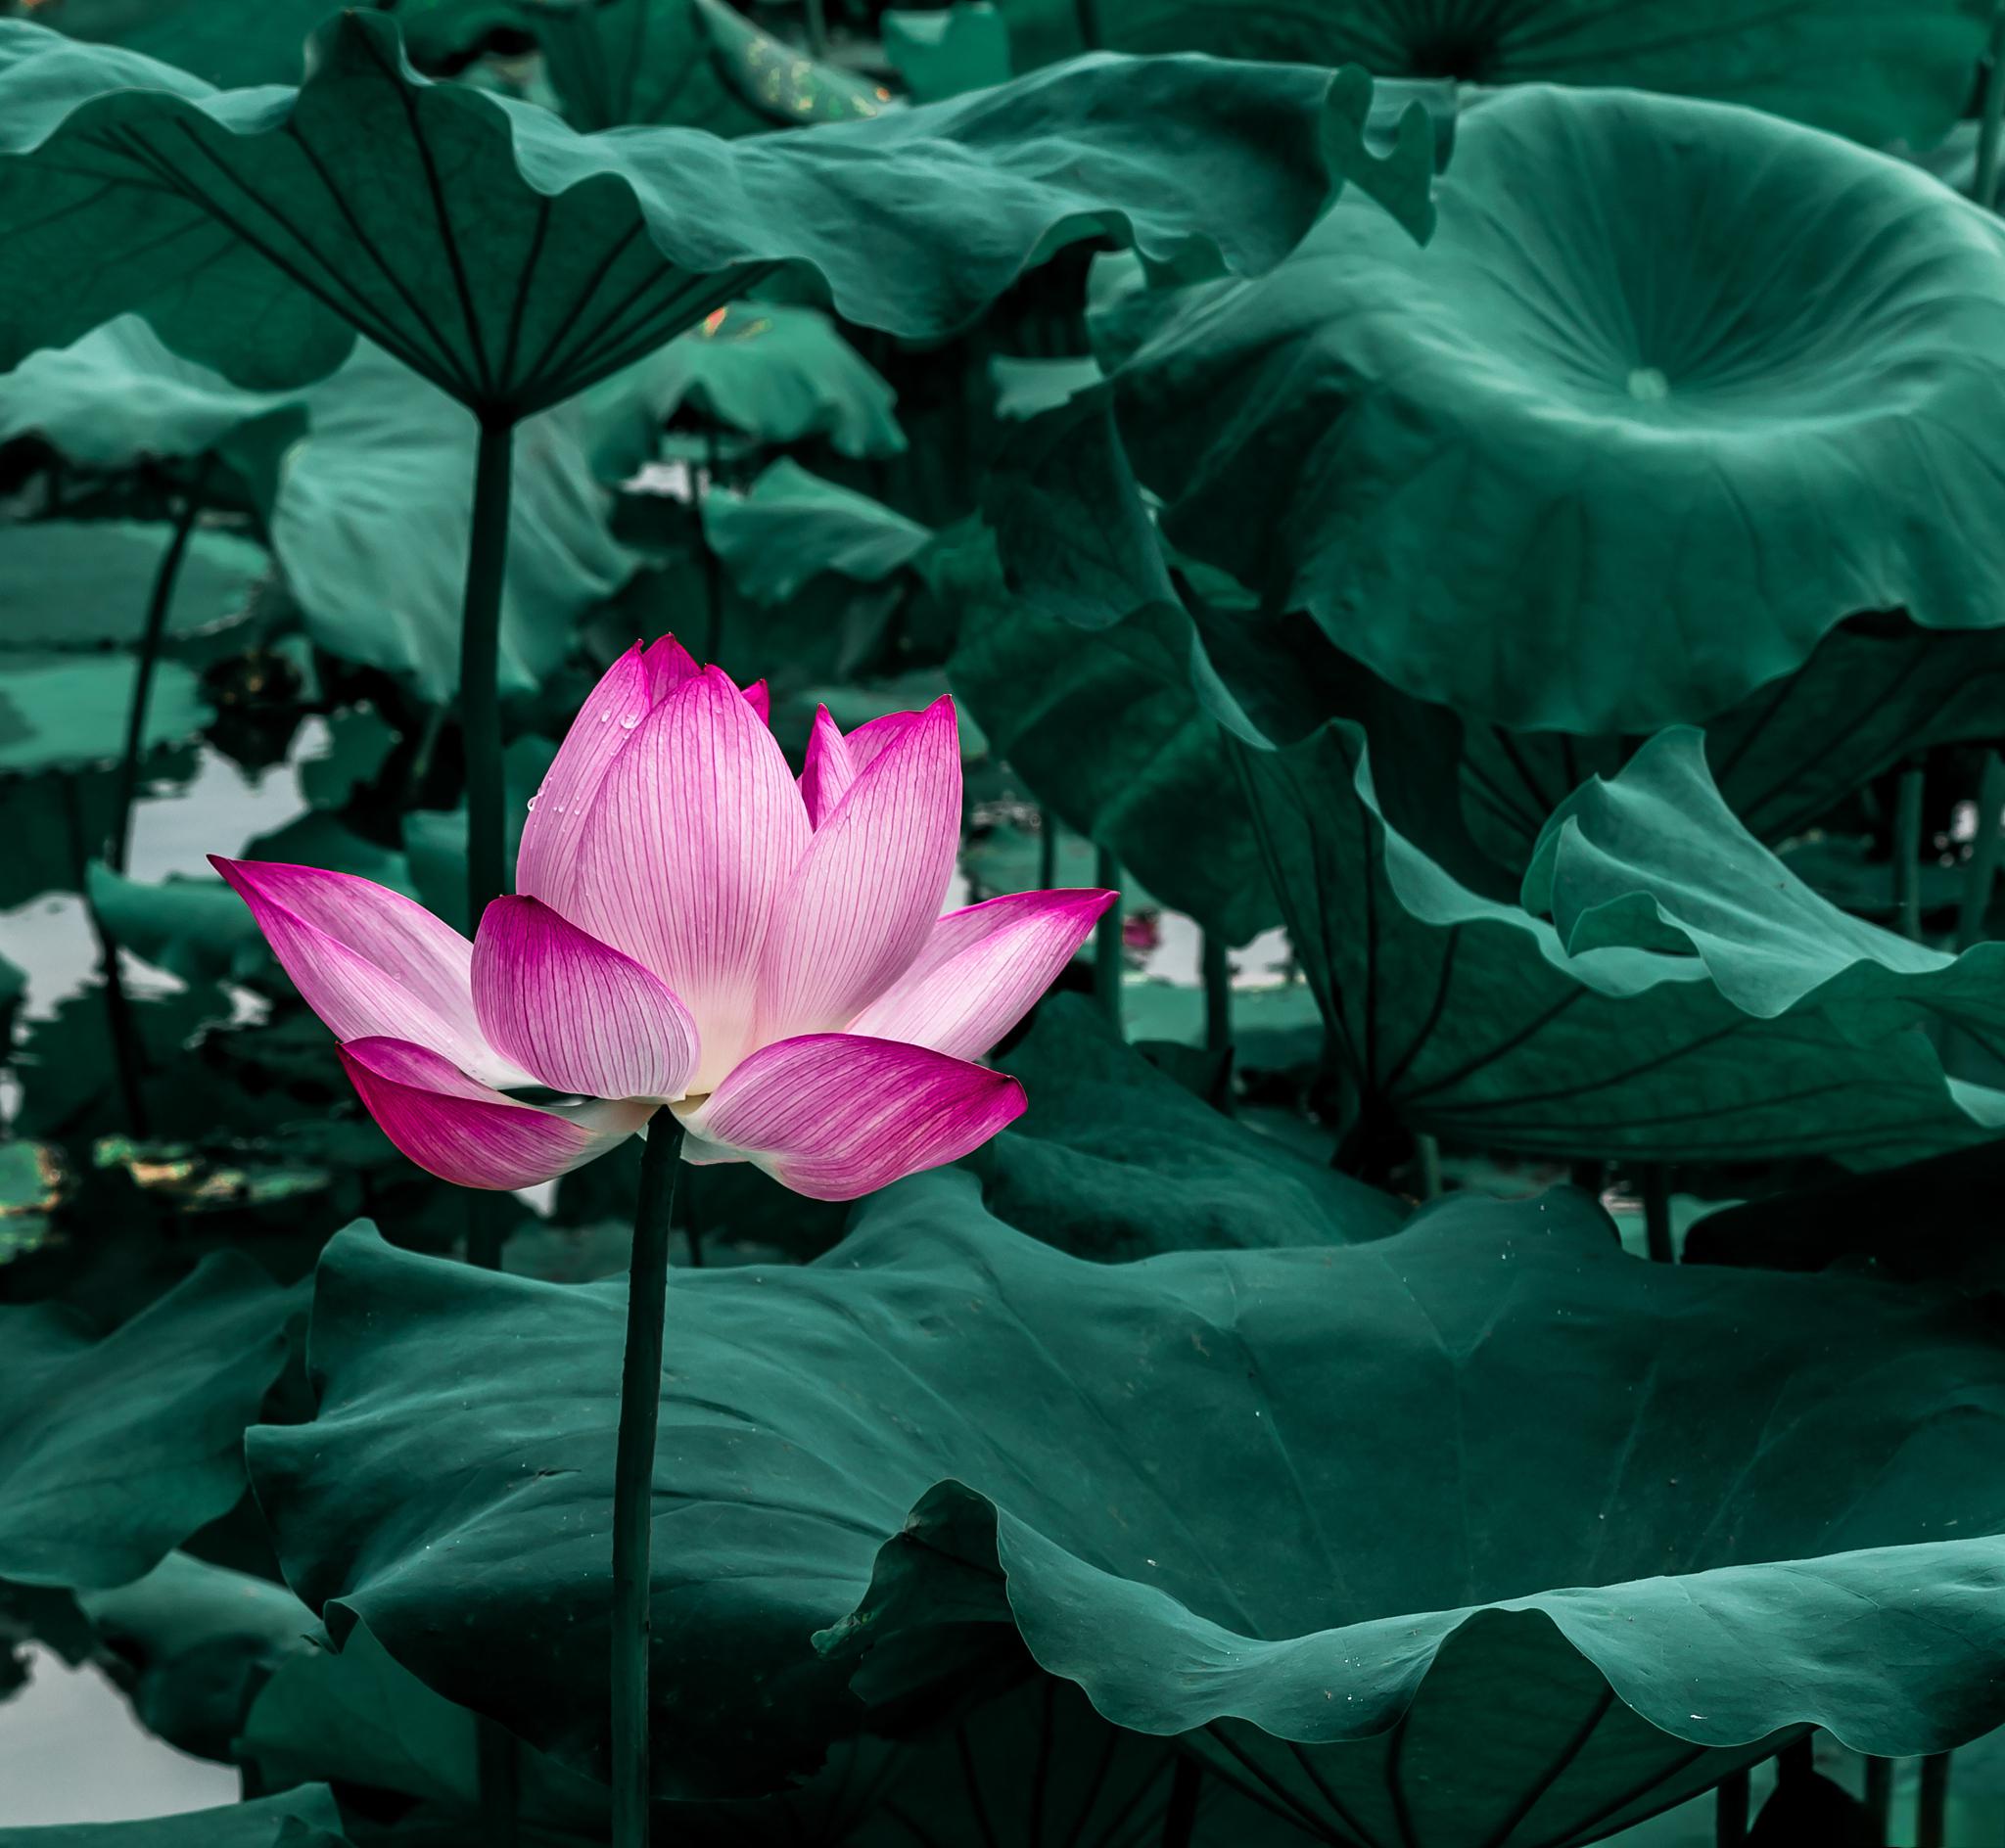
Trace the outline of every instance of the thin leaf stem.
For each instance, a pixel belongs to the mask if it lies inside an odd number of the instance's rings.
[[[659,1413],[669,1244],[683,1129],[672,1112],[662,1110],[652,1119],[645,1141],[632,1243],[614,1483],[611,1683],[612,1848],[647,1848],[650,1787],[649,1759],[650,1563],[656,1443]]]
[[[1745,1769],[1732,1773],[1721,1780],[1715,1791],[1715,1841],[1718,1848],[1739,1848],[1746,1842],[1749,1830],[1749,1773]]]
[[[1196,1761],[1181,1754],[1175,1759],[1161,1840],[1161,1848],[1189,1848],[1193,1839],[1202,1787],[1203,1773]]]
[[[1674,1261],[1674,1252],[1670,1204],[1671,1178],[1669,1167],[1666,1163],[1654,1161],[1643,1164],[1641,1178],[1646,1224],[1647,1252],[1651,1261],[1669,1264]]]
[[[1918,760],[1901,770],[1897,786],[1892,853],[1895,905],[1900,932],[1912,941],[1921,941],[1921,885],[1925,770]]]
[[[1041,807],[1038,856],[1038,889],[1050,890],[1056,886],[1058,835],[1060,823],[1056,814],[1051,808]]]
[[[1970,860],[1966,864],[1957,925],[1956,949],[1960,953],[1983,940],[1986,917],[1997,877],[2005,834],[2000,818],[2005,816],[2005,758],[1994,752],[1987,754],[1977,799],[1977,824]]]
[[[1095,993],[1117,1035],[1123,1031],[1122,986],[1123,966],[1123,901],[1117,896],[1096,924],[1095,954]],[[1103,847],[1097,850],[1096,878],[1099,886],[1119,892],[1121,875],[1120,861],[1111,851]]]
[[[1920,1764],[1917,1819],[1915,1839],[1917,1848],[1945,1848],[1946,1840],[1948,1781],[1952,1754],[1945,1751],[1925,1756]]]
[[[189,488],[176,513],[170,538],[156,571],[142,633],[120,764],[107,859],[113,871],[123,874],[127,868],[131,820],[145,750],[145,726],[150,698],[179,572],[202,505],[206,469]]]
[[[488,902],[504,891],[504,800],[498,694],[499,637],[508,539],[514,424],[483,420],[478,446],[468,561],[463,602],[459,703],[466,767],[467,805],[468,931],[476,929]]]
[[[1201,967],[1205,998],[1205,1046],[1208,1053],[1219,1054],[1229,1050],[1233,1043],[1233,1009],[1232,973],[1225,941],[1215,933],[1207,931],[1202,937]]]

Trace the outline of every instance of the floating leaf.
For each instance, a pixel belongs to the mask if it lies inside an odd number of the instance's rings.
[[[985,1214],[967,1175],[919,1176],[877,1198],[840,1250],[809,1269],[683,1272],[670,1289],[654,1629],[660,1788],[776,1779],[830,1732],[915,1703],[930,1718],[964,1681],[1030,1658],[1131,1731],[1170,1735],[1319,1832],[1396,1841],[1399,1824],[1445,1840],[1571,1841],[1663,1808],[1813,1722],[1881,1754],[1946,1747],[1998,1722],[1996,1599],[2005,1374],[1985,1311],[1847,1280],[1648,1266],[1624,1256],[1597,1208],[1565,1191],[1511,1206],[1462,1197],[1369,1245],[1176,1254],[1129,1266],[1078,1262]],[[256,1431],[252,1465],[290,1575],[340,1639],[360,1619],[419,1677],[586,1765],[597,1761],[619,1286],[534,1284],[408,1255],[355,1229],[331,1244],[320,1270],[312,1336],[324,1392],[314,1424]],[[514,1672],[497,1679],[481,1638],[507,1625]],[[1529,1381],[1546,1395],[1531,1433],[1522,1414]]]
[[[1901,139],[1928,146],[1965,107],[1988,12],[1982,0],[1829,0],[1779,7],[1766,0],[1627,0],[1615,7],[1584,0],[1379,0],[1369,6],[1301,7],[1275,0],[1002,0],[1021,69],[1096,46],[1141,53],[1188,51],[1330,65],[1355,61],[1383,78],[1452,79],[1488,86],[1538,81],[1680,92],[1733,101],[1881,143]]]
[[[6,1409],[0,1451],[0,1577],[41,1586],[115,1586],[137,1578],[201,1526],[225,1512],[244,1492],[241,1438],[283,1364],[290,1298],[247,1259],[227,1252],[210,1257],[187,1280],[110,1335],[97,1340],[58,1306],[0,1307],[0,1402]]]
[[[121,312],[141,311],[173,348],[258,390],[289,387],[333,371],[359,333],[490,418],[516,420],[619,371],[779,265],[821,277],[842,316],[910,338],[944,335],[971,321],[1028,268],[1080,240],[1109,236],[1168,264],[1241,271],[1268,267],[1293,246],[1346,176],[1390,199],[1418,224],[1426,211],[1424,163],[1369,155],[1361,139],[1371,89],[1363,73],[1179,61],[1155,67],[1109,61],[1033,76],[992,92],[800,136],[723,142],[693,129],[582,138],[548,112],[415,75],[388,20],[350,11],[329,25],[302,89],[224,92],[116,48],[80,46],[35,26],[0,21],[0,224],[15,269],[37,280],[0,304],[0,358],[69,342]]]
[[[56,521],[12,525],[0,530],[0,650],[23,648],[58,651],[138,643],[144,631],[154,584],[174,533],[165,523]],[[269,571],[269,560],[260,545],[230,533],[200,528],[191,534],[176,575],[164,633],[175,639],[210,633],[247,616],[252,586]]]
[[[123,753],[138,661],[125,655],[85,656],[21,651],[6,655],[6,674],[0,685],[0,778],[10,773],[80,769],[117,760]],[[140,744],[147,753],[188,739],[208,724],[210,716],[196,673],[176,662],[163,661],[156,668]]]
[[[283,1841],[290,1848],[343,1848],[340,1812],[328,1787],[314,1784],[274,1796],[219,1808],[118,1823],[63,1825],[37,1827],[0,1828],[0,1848],[274,1848]]]
[[[1932,630],[1997,626],[1996,581],[2005,571],[2005,475],[1985,465],[1989,433],[2005,416],[2005,240],[1992,220],[1911,166],[1749,112],[1661,97],[1537,88],[1503,93],[1469,112],[1439,204],[1441,228],[1423,254],[1377,214],[1342,202],[1271,278],[1203,289],[1122,372],[1121,421],[1139,475],[1171,501],[1163,525],[1174,544],[1252,584],[1272,607],[1308,609],[1332,641],[1403,690],[1505,726],[1616,734],[1706,718],[1800,667],[1826,633],[1858,612],[1897,609]],[[1650,211],[1609,216],[1616,195],[1651,199]]]
[[[242,901],[217,877],[173,876],[157,884],[129,879],[94,860],[87,872],[88,899],[116,942],[126,949],[188,983],[237,980],[271,969],[271,960],[261,935]]]
[[[80,41],[123,47],[223,88],[300,82],[305,70],[307,38],[328,14],[325,0],[258,0],[255,6],[236,7],[208,0],[25,0],[16,11]]]

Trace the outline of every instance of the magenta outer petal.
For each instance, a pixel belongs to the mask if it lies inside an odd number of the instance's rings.
[[[515,882],[519,893],[561,906],[572,884],[584,823],[608,768],[652,707],[649,670],[636,643],[612,666],[587,697],[529,809],[519,850]]]
[[[655,1108],[651,1102],[602,1103],[564,1112],[519,1103],[474,1082],[438,1054],[400,1040],[364,1039],[338,1048],[344,1067],[370,1114],[400,1152],[429,1173],[462,1186],[502,1191],[538,1183],[584,1164],[638,1131]]]
[[[763,678],[742,689],[744,699],[764,723],[770,723],[770,695],[767,680]]]
[[[700,674],[702,668],[672,633],[659,638],[646,648],[643,658],[649,676],[651,701],[657,704],[679,684]]]
[[[689,1013],[660,979],[629,957],[589,936],[536,900],[502,897],[489,903],[476,935],[472,965],[473,996],[481,1026],[489,1040],[550,1087],[601,1098],[674,1098],[682,1096],[697,1066],[698,1035]]]
[[[282,966],[311,1008],[341,1040],[387,1035],[430,1047],[461,1067],[499,1084],[529,1083],[528,1075],[489,1045],[478,1025],[471,990],[472,947],[460,934],[411,900],[368,880],[316,867],[211,857],[211,864],[245,901]]]
[[[1078,889],[1006,895],[939,918],[918,957],[897,983],[850,1023],[851,1032],[909,1041],[958,1058],[981,1057],[1020,1020],[1075,953],[1117,894],[1105,890]]]
[[[800,787],[811,824],[817,829],[839,803],[855,778],[856,768],[846,742],[825,706],[818,706],[806,750]]]
[[[912,1173],[956,1159],[983,1143],[1022,1113],[1025,1099],[1017,1081],[982,1067],[899,1042],[841,1034],[804,1037],[766,1046],[741,1063],[701,1106],[676,1110],[691,1132],[709,1145],[702,1157],[714,1161],[723,1149],[736,1150],[800,1194],[830,1201],[855,1198]]]
[[[961,818],[961,773],[954,704],[944,697],[917,718],[857,777],[818,827],[776,907],[759,970],[756,1044],[841,1028],[889,988],[916,957],[934,925],[954,871]]]
[[[855,775],[861,775],[887,749],[900,741],[937,710],[941,702],[937,702],[924,713],[901,712],[886,714],[866,721],[848,734],[845,740]]]
[[[750,1047],[756,974],[773,906],[813,836],[784,753],[726,674],[713,667],[674,689],[639,727],[609,772],[587,820],[576,890],[557,908],[592,936],[632,957],[658,976],[688,1009],[700,1034],[701,1061],[691,1088],[709,1090]]]

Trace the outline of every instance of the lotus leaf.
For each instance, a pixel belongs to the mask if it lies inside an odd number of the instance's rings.
[[[1706,718],[1796,669],[1846,617],[1896,608],[1929,630],[1995,627],[2005,554],[2005,475],[1986,465],[1988,433],[2005,414],[2005,238],[1994,220],[1910,165],[1746,110],[1665,97],[1527,86],[1469,111],[1439,202],[1440,229],[1424,254],[1376,215],[1339,203],[1288,262],[1258,283],[1208,285],[1167,318],[1122,374],[1122,425],[1139,475],[1170,500],[1164,528],[1172,542],[1255,586],[1272,607],[1308,609],[1333,642],[1405,691],[1511,727],[1618,734]],[[1610,214],[1611,200],[1646,197],[1650,211]]]
[[[359,332],[495,423],[517,420],[617,372],[780,264],[819,274],[845,317],[912,337],[945,334],[971,320],[1031,265],[1083,239],[1110,236],[1159,260],[1242,270],[1268,267],[1289,250],[1347,177],[1420,227],[1428,213],[1425,123],[1388,159],[1363,147],[1371,85],[1361,71],[1106,60],[1032,76],[1002,89],[807,135],[722,142],[693,129],[581,137],[548,112],[416,75],[383,16],[345,13],[321,39],[312,74],[299,90],[216,91],[164,65],[0,21],[0,219],[15,269],[37,280],[0,301],[0,352],[10,363],[137,309],[172,347],[256,390],[292,386],[334,370]]]
[[[0,540],[0,651],[20,647],[55,651],[140,642],[153,586],[172,538],[172,528],[153,523],[53,520],[7,527]],[[178,639],[207,634],[246,616],[252,587],[270,568],[262,547],[222,531],[196,530],[180,559],[164,633]]]
[[[0,687],[0,774],[80,769],[117,760],[123,752],[138,661],[126,655],[81,655],[20,650],[6,655],[6,684]],[[142,750],[149,753],[190,738],[209,721],[210,712],[196,673],[177,662],[161,662],[156,669],[142,735]]]
[[[712,493],[703,502],[703,535],[744,594],[766,604],[787,602],[816,576],[829,573],[860,584],[878,584],[914,561],[933,537],[926,528],[860,492],[824,480],[785,457],[771,464],[743,494]]]
[[[39,1827],[0,1828],[0,1848],[343,1848],[340,1812],[326,1785],[310,1785],[278,1795],[216,1809],[120,1823],[63,1825]]]
[[[809,1269],[685,1272],[672,1289],[658,1500],[656,1681],[665,1787],[775,1776],[830,1730],[938,1700],[965,1678],[1034,1661],[1133,1732],[1179,1735],[1226,1777],[1329,1839],[1394,1842],[1414,1833],[1525,1844],[1569,1842],[1663,1808],[1813,1721],[1871,1752],[1935,1750],[1994,1725],[2005,1373],[1984,1312],[1848,1279],[1652,1267],[1627,1258],[1583,1196],[1447,1204],[1369,1245],[1179,1254],[1114,1267],[1072,1260],[990,1218],[969,1176],[942,1173],[901,1183],[865,1208],[846,1244]],[[360,1619],[418,1676],[586,1764],[598,1753],[595,1702],[619,1286],[531,1284],[404,1254],[356,1229],[331,1244],[319,1275],[312,1340],[324,1390],[315,1423],[256,1432],[252,1467],[292,1578],[341,1638]],[[517,1674],[497,1681],[478,1638],[506,1613]],[[1520,1415],[1533,1381],[1547,1409],[1533,1428]]]
[[[1020,69],[1095,46],[1142,53],[1199,50],[1225,56],[1334,64],[1354,60],[1384,78],[1451,79],[1489,86],[1546,81],[1669,91],[1723,98],[1880,143],[1900,139],[1925,147],[1945,129],[1965,105],[1988,9],[1978,0],[1818,0],[1818,4],[1775,6],[1770,0],[1628,0],[1614,8],[1593,0],[1363,0],[1352,5],[1300,6],[1278,0],[1002,0]]]
[[[195,1530],[227,1510],[244,1492],[241,1438],[281,1368],[291,1301],[246,1257],[223,1253],[210,1258],[180,1285],[114,1332],[95,1340],[70,1313],[52,1305],[0,1308],[0,1577],[38,1586],[115,1586],[139,1577]]]

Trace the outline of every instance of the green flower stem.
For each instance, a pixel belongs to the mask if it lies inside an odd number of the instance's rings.
[[[703,640],[700,659],[707,665],[717,662],[723,639],[723,590],[721,562],[710,542],[702,517],[703,505],[716,487],[721,466],[719,439],[715,427],[706,432],[705,467],[702,487],[697,499],[697,518],[695,536],[702,562],[705,598]]]
[[[806,0],[806,21],[808,47],[812,57],[818,61],[826,56],[828,40],[825,12],[825,0]]]
[[[1228,1050],[1233,1042],[1233,1003],[1231,971],[1225,941],[1207,931],[1202,938],[1201,964],[1205,1000],[1205,1044],[1207,1051],[1216,1054]]]
[[[1189,1848],[1193,1838],[1202,1789],[1202,1771],[1195,1761],[1180,1755],[1175,1760],[1161,1839],[1161,1848]]]
[[[1117,1035],[1122,1032],[1123,902],[1117,896],[1096,925],[1095,957],[1095,992]],[[1100,887],[1120,891],[1120,861],[1108,849],[1097,850],[1096,880]]]
[[[1057,852],[1060,823],[1054,811],[1048,808],[1040,808],[1038,886],[1042,890],[1051,890],[1056,884]]]
[[[1440,1145],[1437,1137],[1426,1132],[1416,1132],[1414,1137],[1418,1166],[1420,1194],[1422,1200],[1434,1200],[1442,1195],[1444,1188]]]
[[[198,476],[176,511],[171,536],[155,575],[143,630],[117,787],[116,804],[106,859],[114,871],[123,874],[127,864],[132,810],[136,803],[141,764],[145,754],[145,721],[160,654],[177,578],[202,503],[203,477]]]
[[[2005,127],[2005,3],[1994,9],[1984,68],[1982,116],[1972,193],[1974,201],[1988,209],[1996,207],[2001,146],[2001,127]]]
[[[1867,1812],[1871,1839],[1882,1842],[1887,1838],[1891,1808],[1893,1760],[1886,1758],[1868,1757],[1865,1766],[1864,1806]]]
[[[1983,940],[1985,920],[1996,880],[2005,836],[1999,821],[2005,810],[2005,758],[1994,752],[1987,755],[1977,799],[1977,826],[1970,859],[1966,865],[1957,925],[1956,947],[1959,953]]]
[[[1941,1752],[1924,1757],[1921,1761],[1915,1848],[1945,1848],[1948,1784],[1951,1753]]]
[[[1897,786],[1892,852],[1895,902],[1899,928],[1904,936],[1919,943],[1921,936],[1921,866],[1925,775],[1921,762],[1913,762],[1901,771]]]
[[[1089,52],[1102,49],[1103,41],[1098,17],[1097,0],[1075,0],[1075,14],[1078,32],[1084,49]]]
[[[662,1109],[652,1120],[645,1139],[632,1244],[614,1484],[611,1684],[612,1848],[647,1848],[650,1793],[649,1736],[650,1568],[653,1491],[670,1234],[683,1129],[672,1112]]]
[[[1749,1774],[1743,1770],[1731,1774],[1717,1785],[1715,1796],[1715,1841],[1718,1848],[1738,1848],[1746,1842],[1749,1830]]]
[[[460,714],[465,757],[468,816],[468,931],[475,930],[489,901],[504,891],[504,799],[498,693],[499,636],[508,538],[514,425],[510,422],[483,419],[478,446],[469,553],[463,604],[460,683]]]
[[[1659,1161],[1643,1164],[1641,1179],[1645,1215],[1648,1257],[1655,1262],[1671,1263],[1674,1257],[1670,1204],[1670,1171],[1668,1165]]]

